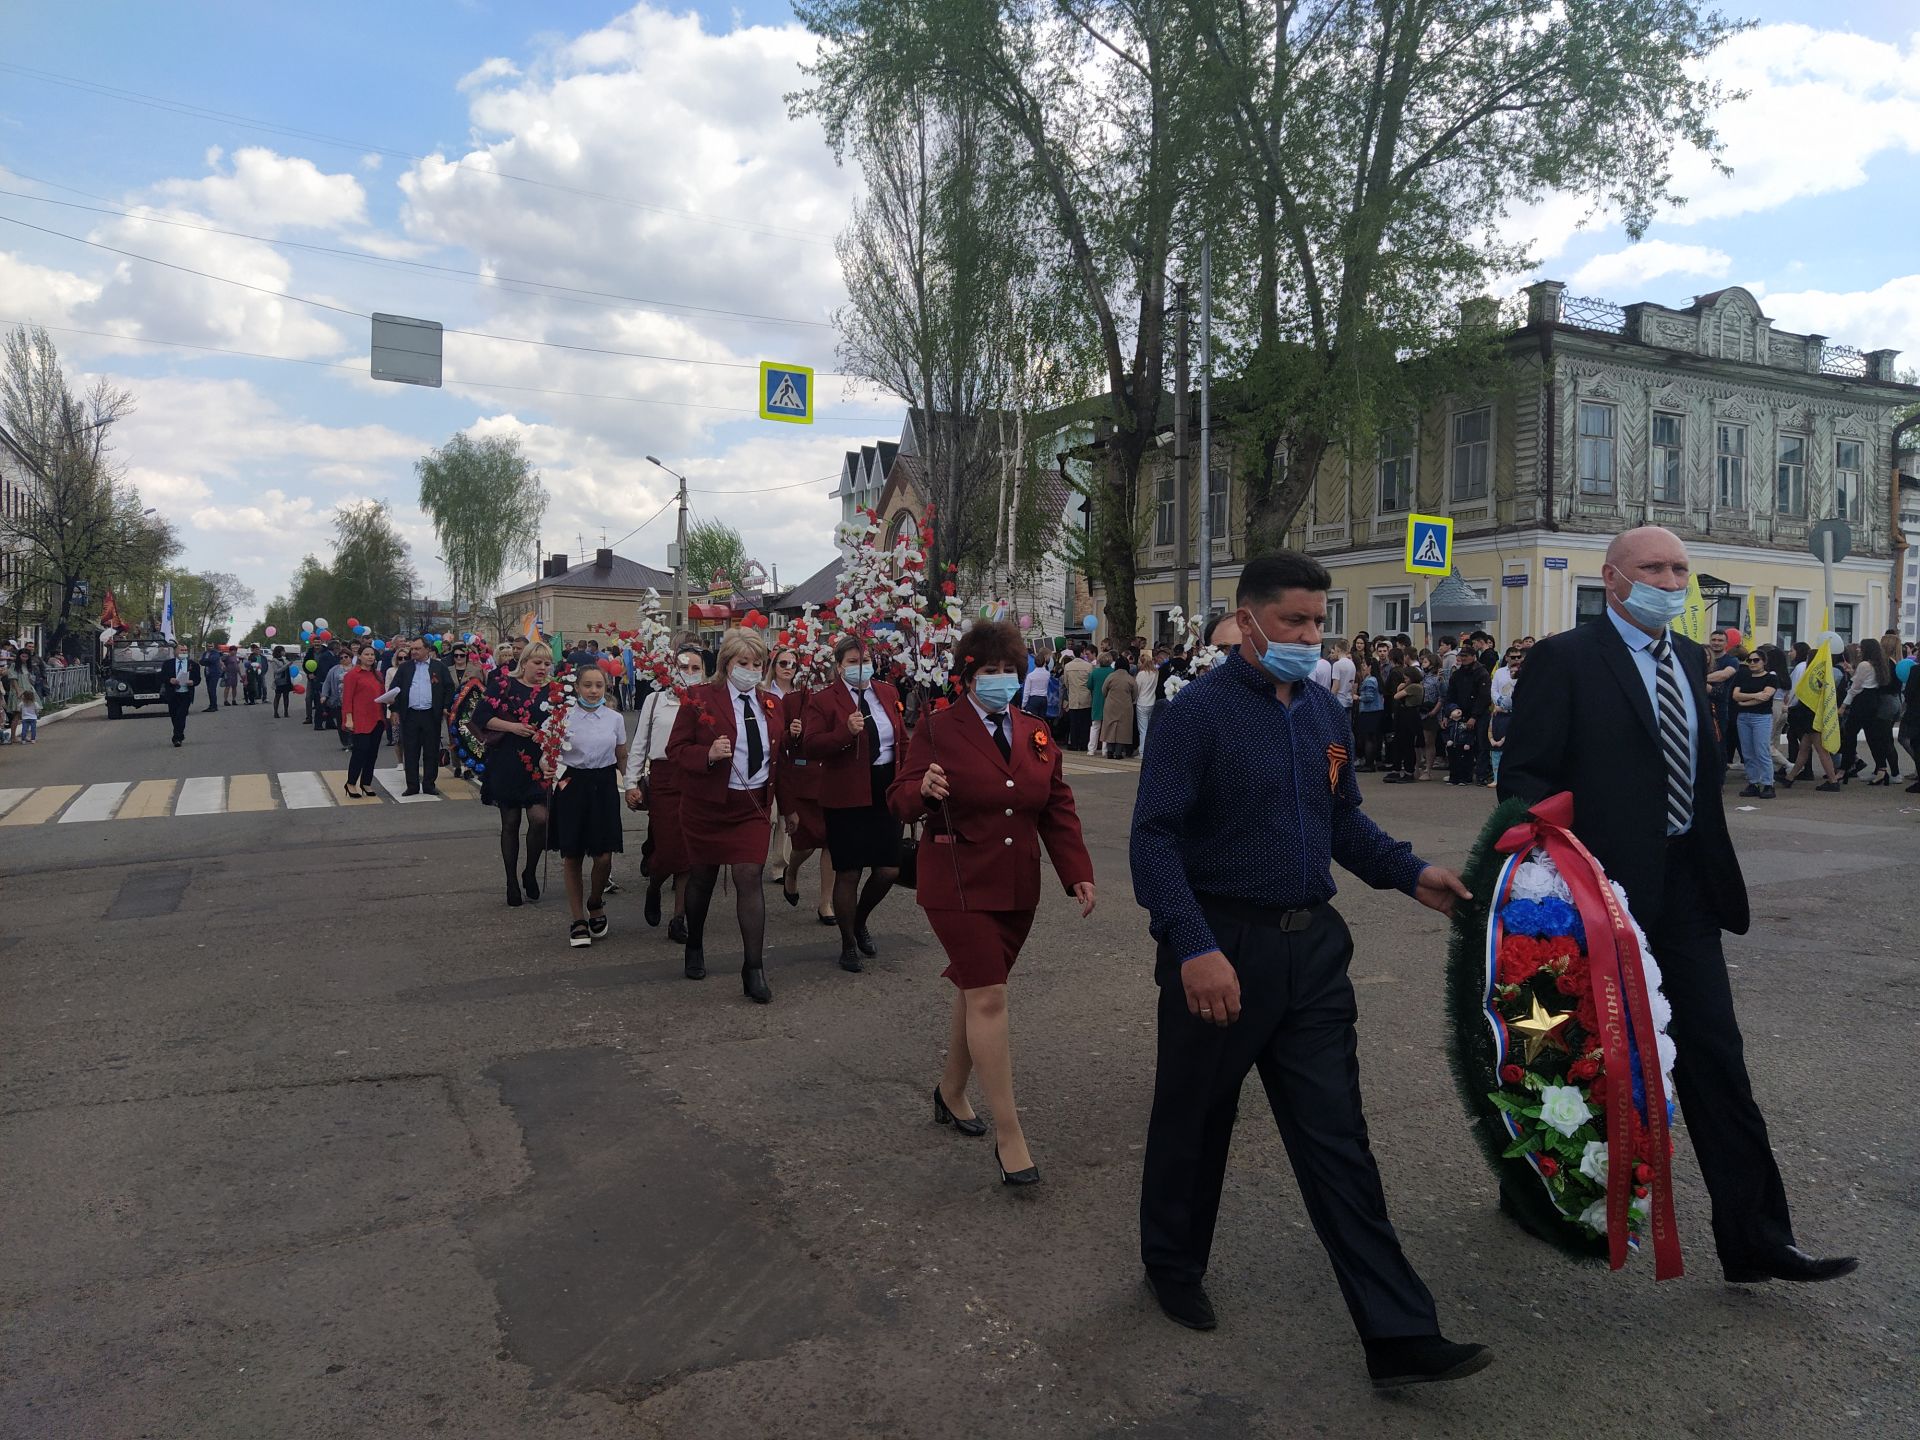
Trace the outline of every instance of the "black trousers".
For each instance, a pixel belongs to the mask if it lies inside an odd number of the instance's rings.
[[[1668,843],[1664,913],[1647,930],[1648,942],[1662,972],[1662,987],[1674,1014],[1669,1028],[1678,1052],[1674,1080],[1681,1112],[1711,1198],[1716,1247],[1722,1260],[1735,1261],[1794,1242],[1787,1198],[1763,1117],[1753,1096],[1723,953],[1721,932],[1709,913],[1691,838],[1682,837]]]
[[[1067,730],[1067,738],[1066,743],[1071,750],[1085,751],[1090,743],[1092,719],[1091,707],[1066,710]]]
[[[1207,1269],[1240,1092],[1248,1072],[1257,1067],[1308,1211],[1360,1336],[1371,1339],[1435,1334],[1439,1329],[1433,1299],[1405,1257],[1391,1224],[1362,1111],[1355,1028],[1356,1003],[1348,972],[1353,940],[1342,918],[1330,906],[1317,907],[1305,929],[1290,933],[1280,929],[1273,914],[1226,902],[1203,902],[1207,919],[1240,980],[1242,1013],[1237,1022],[1223,1029],[1188,1013],[1177,958],[1162,948],[1157,971],[1160,988],[1155,1094],[1146,1147],[1141,1202],[1141,1254],[1149,1273],[1176,1280],[1199,1281]]]
[[[363,733],[355,732],[351,738],[351,752],[346,784],[371,788],[374,783],[374,775],[384,729],[377,727]]]
[[[192,692],[181,693],[177,692],[169,695],[166,704],[172,724],[172,739],[177,742],[185,738],[187,718],[192,708],[194,697]]]
[[[441,728],[441,712],[436,709],[419,710],[403,709],[400,713],[400,729],[406,785],[409,791],[423,785],[431,787],[437,784],[439,739]]]

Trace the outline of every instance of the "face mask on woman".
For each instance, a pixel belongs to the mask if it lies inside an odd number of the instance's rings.
[[[735,690],[743,694],[751,692],[761,684],[764,672],[760,668],[741,665],[735,665],[729,671],[729,682]]]
[[[873,669],[872,664],[863,662],[846,666],[844,672],[848,684],[856,688],[864,687],[872,681]]]
[[[697,665],[677,668],[675,674],[677,683],[683,688],[687,688],[703,683],[705,677],[703,667]]]
[[[1021,679],[1013,674],[979,674],[974,681],[974,692],[983,707],[991,713],[1001,713],[1008,709],[1012,701],[1021,688]]]

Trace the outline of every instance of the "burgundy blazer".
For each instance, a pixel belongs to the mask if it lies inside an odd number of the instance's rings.
[[[681,793],[686,800],[703,800],[717,804],[726,799],[731,762],[709,762],[710,746],[723,734],[732,739],[737,753],[742,751],[739,696],[725,680],[693,686],[684,693],[668,743],[667,758],[679,773]],[[779,739],[782,723],[780,698],[763,689],[753,692],[759,706],[763,742],[767,744],[771,764],[770,787],[778,787],[784,749]]]
[[[1044,721],[1010,708],[1011,759],[1005,759],[968,699],[963,698],[944,710],[922,719],[906,761],[889,790],[889,807],[901,821],[929,820],[917,857],[917,893],[923,908],[986,911],[1031,911],[1039,905],[1042,843],[1065,890],[1095,879],[1070,789],[1064,780],[1061,754]],[[933,762],[945,770],[950,792],[944,806],[929,803],[920,793],[921,782]]]
[[[797,688],[781,698],[782,712],[780,721],[783,763],[779,770],[776,797],[783,813],[793,813],[799,804],[804,802],[819,803],[821,764],[806,760],[801,748],[801,739],[786,733],[792,722],[803,719],[809,692]]]
[[[871,726],[857,736],[848,729],[848,718],[858,710],[852,694],[842,680],[838,680],[808,695],[803,712],[802,754],[811,766],[820,764],[819,799],[824,809],[865,809],[873,804],[871,772],[873,739]],[[903,763],[908,734],[897,691],[886,682],[874,681],[869,689],[869,705],[882,704],[894,730],[896,767]]]

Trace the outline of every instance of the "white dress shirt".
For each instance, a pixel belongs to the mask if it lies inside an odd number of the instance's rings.
[[[870,725],[873,738],[873,757],[871,763],[877,765],[890,763],[894,760],[895,739],[894,730],[888,713],[876,694],[869,691],[868,707],[872,717]],[[855,712],[859,712],[860,693],[842,679],[843,683],[854,700]]]
[[[433,706],[433,679],[430,661],[414,663],[408,695],[408,708],[412,710],[430,710]]]
[[[729,790],[752,790],[762,788],[769,783],[775,742],[770,721],[758,689],[742,694],[729,685],[727,689],[733,710],[738,736],[733,747],[728,785]],[[759,731],[761,742],[761,762],[758,770],[748,773],[749,753],[746,729],[750,723]]]
[[[679,692],[671,686],[650,691],[643,703],[629,756],[624,783],[626,789],[638,788],[650,762],[664,761],[680,702]]]
[[[625,739],[624,717],[609,704],[604,703],[593,711],[577,705],[568,710],[560,758],[569,768],[585,770],[612,767],[616,762],[618,748]]]
[[[1490,687],[1490,701],[1495,708],[1511,711],[1514,691],[1518,678],[1511,668],[1504,665],[1492,672]]]
[[[1051,676],[1046,667],[1035,662],[1031,667],[1023,683],[1023,697],[1028,700],[1045,699],[1048,693]]]
[[[1656,662],[1651,652],[1653,637],[1619,615],[1612,607],[1608,606],[1605,614],[1627,645],[1630,657],[1645,686],[1657,729],[1660,716],[1660,703],[1657,687]],[[1697,713],[1690,684],[1669,636],[1668,663],[1677,682],[1679,694],[1686,712],[1689,774],[1697,777],[1698,769],[1700,717]]]

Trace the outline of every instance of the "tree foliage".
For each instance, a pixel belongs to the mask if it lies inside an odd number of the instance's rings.
[[[330,563],[307,553],[296,566],[288,591],[269,602],[263,622],[277,628],[276,643],[296,641],[302,623],[324,618],[337,633],[344,633],[347,620],[356,619],[380,636],[406,633],[414,617],[413,597],[419,583],[406,544],[397,531],[386,502],[369,501],[337,508],[334,515],[335,542]]]
[[[217,639],[223,642],[230,629],[235,611],[255,603],[254,591],[229,572],[174,570],[163,575],[163,582],[172,584],[175,633],[177,639],[197,645]]]
[[[0,542],[21,556],[27,584],[20,589],[39,597],[49,653],[66,650],[80,615],[79,587],[87,585],[86,610],[95,613],[99,597],[114,579],[153,567],[178,551],[178,543],[166,522],[144,515],[137,488],[126,482],[110,447],[111,430],[134,408],[133,396],[100,377],[84,391],[75,391],[61,365],[56,346],[44,329],[22,327],[9,332],[0,353],[0,421],[26,456],[35,492],[32,502],[0,517]]]
[[[689,518],[684,559],[690,588],[709,584],[716,579],[723,579],[736,588],[742,584],[749,558],[744,540],[734,527],[718,519]]]
[[[521,451],[517,436],[489,436],[476,440],[462,431],[416,463],[420,508],[431,518],[452,588],[452,603],[471,606],[483,599],[491,600],[504,574],[538,550],[539,525],[548,501],[539,474]]]

